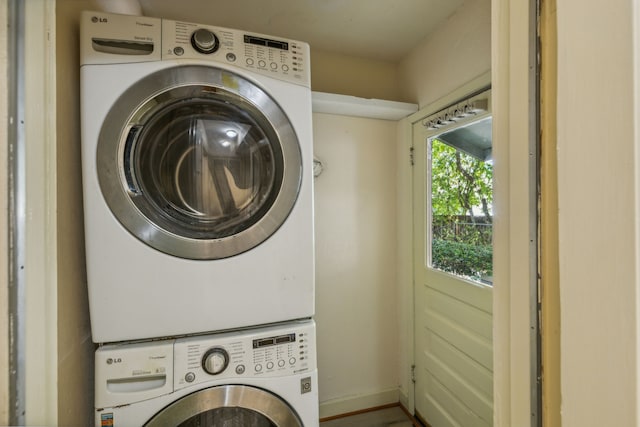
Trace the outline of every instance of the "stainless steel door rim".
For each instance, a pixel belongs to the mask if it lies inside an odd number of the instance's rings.
[[[260,418],[276,427],[303,427],[299,418],[288,404],[275,395],[259,388],[240,385],[225,385],[206,389],[195,392],[171,404],[155,415],[151,420],[146,423],[144,427],[177,426],[186,425],[195,418],[220,408],[237,408],[256,413]],[[217,422],[210,427],[216,427]]]

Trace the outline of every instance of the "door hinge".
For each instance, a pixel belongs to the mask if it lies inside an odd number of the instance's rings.
[[[412,383],[416,383],[415,371],[416,365],[414,364],[412,365],[411,366],[411,379]]]
[[[409,155],[410,165],[413,166],[414,164],[414,148],[413,146],[409,148]]]

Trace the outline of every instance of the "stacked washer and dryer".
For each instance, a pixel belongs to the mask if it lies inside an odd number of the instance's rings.
[[[238,30],[153,18],[84,11],[81,17],[81,50],[82,156],[88,289],[93,342],[100,344],[95,356],[95,411],[97,426],[318,426],[318,407],[314,312],[314,286],[312,137],[309,47],[305,43]]]

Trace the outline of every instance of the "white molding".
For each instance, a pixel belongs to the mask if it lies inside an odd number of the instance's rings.
[[[415,410],[415,388],[411,378],[412,367],[415,363],[415,351],[414,346],[415,332],[414,328],[415,324],[413,249],[413,181],[411,159],[411,148],[413,144],[412,124],[409,117],[398,122],[398,132],[396,157],[397,177],[396,190],[397,222],[397,254],[396,258],[397,270],[399,329],[398,333],[400,357],[399,372],[399,380],[400,401],[407,410],[413,414]]]
[[[394,388],[373,393],[353,396],[321,402],[319,411],[321,420],[323,418],[336,416],[386,405],[397,403],[399,402],[400,394],[398,388]]]
[[[312,92],[312,107],[314,113],[323,113],[386,120],[400,120],[414,113],[418,108],[417,104],[408,103],[375,99],[368,99],[345,95],[335,94],[320,92]]]
[[[527,426],[532,425],[532,385],[531,371],[533,350],[530,338],[532,300],[530,291],[531,261],[537,254],[532,252],[530,243],[531,191],[531,167],[529,151],[530,129],[530,106],[529,55],[530,1],[516,2],[508,0],[492,0],[492,88],[494,183],[494,289],[493,297],[494,381],[494,423],[495,427]]]
[[[58,401],[57,384],[58,353],[57,348],[57,268],[56,205],[56,107],[55,90],[56,86],[55,59],[55,3],[47,0],[30,0],[25,3],[25,42],[24,46],[25,64],[25,137],[24,141],[25,205],[25,338],[25,369],[26,373],[25,396],[25,420],[27,425],[56,425]]]

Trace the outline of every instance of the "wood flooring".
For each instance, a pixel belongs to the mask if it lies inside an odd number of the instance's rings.
[[[374,411],[357,414],[325,421],[320,423],[320,427],[408,427],[421,426],[415,422],[398,406],[380,409]]]

